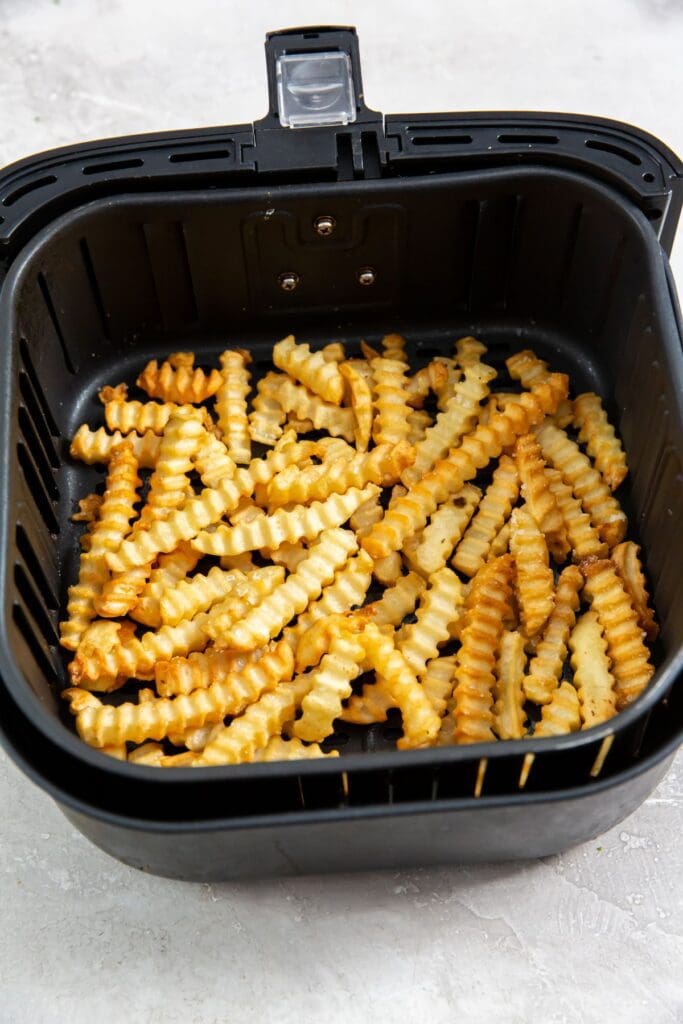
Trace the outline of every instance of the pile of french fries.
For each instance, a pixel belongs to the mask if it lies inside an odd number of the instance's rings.
[[[288,336],[272,348],[273,370],[252,382],[249,353],[237,347],[220,355],[220,369],[197,369],[191,352],[148,363],[135,383],[144,399],[129,399],[125,383],[101,390],[105,427],[79,429],[70,448],[73,458],[107,465],[104,491],[83,496],[73,519],[85,523],[78,581],[70,587],[60,643],[74,655],[65,694],[82,740],[112,756],[154,766],[197,766],[336,756],[330,740],[339,721],[372,726],[398,708],[402,722],[401,749],[558,735],[604,722],[639,696],[654,673],[647,646],[657,635],[636,543],[625,539],[627,520],[614,494],[628,473],[624,452],[596,394],[568,395],[568,380],[527,349],[510,357],[502,374],[486,363],[486,346],[470,336],[413,373],[402,336],[392,334],[352,358],[338,342],[316,351]],[[130,682],[126,700],[105,698]]]

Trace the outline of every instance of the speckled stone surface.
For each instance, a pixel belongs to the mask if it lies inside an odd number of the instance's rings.
[[[97,851],[68,824],[54,805],[0,756],[0,1024],[224,1024],[229,1021],[328,1022],[503,1024],[675,1024],[683,1020],[683,951],[682,756],[652,798],[611,833],[559,856],[526,863],[215,885],[187,885],[139,874]],[[262,38],[267,29],[306,23],[356,23],[360,32],[367,102],[384,111],[457,109],[551,109],[590,112],[638,123],[683,152],[682,68],[683,8],[682,0],[518,1],[361,3],[356,0],[246,3],[166,0],[4,0],[0,6],[0,163],[72,141],[140,131],[251,120],[266,109]],[[679,242],[673,261],[679,282],[683,277],[683,246]]]

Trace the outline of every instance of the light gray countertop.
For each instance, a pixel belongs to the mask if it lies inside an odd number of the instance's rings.
[[[653,796],[631,817],[606,835],[564,854],[532,862],[214,885],[188,885],[140,874],[113,861],[82,838],[51,803],[0,754],[0,1024],[181,1024],[223,1024],[228,1021],[412,1022],[478,1024],[609,1024],[675,1024],[683,1019],[682,755]],[[167,0],[6,0],[0,6],[0,164],[56,145],[132,132],[249,121],[265,112],[266,98],[262,43],[265,30],[298,24],[347,23],[359,26],[367,103],[386,112],[461,109],[554,109],[599,114],[638,123],[683,153],[682,0],[548,0],[362,3],[357,0],[243,3]],[[683,246],[679,243],[673,261],[679,282],[683,277]]]

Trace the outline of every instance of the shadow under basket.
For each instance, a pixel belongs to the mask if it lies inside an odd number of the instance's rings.
[[[567,159],[565,167],[540,159],[521,166],[432,163],[423,144],[415,167],[366,160],[361,177],[258,172],[217,181],[202,167],[169,184],[166,175],[121,179],[112,167],[106,184],[59,207],[36,204],[34,221],[24,209],[0,294],[0,375],[5,391],[1,420],[0,519],[2,606],[0,649],[0,735],[8,752],[96,844],[131,865],[169,876],[201,881],[237,876],[529,857],[552,853],[599,834],[632,812],[661,779],[675,751],[682,721],[683,623],[682,565],[683,359],[680,316],[657,223],[634,198]],[[488,361],[501,368],[509,353],[530,345],[557,370],[569,372],[573,389],[600,392],[627,450],[630,472],[622,500],[645,557],[661,631],[654,682],[634,706],[602,726],[567,737],[397,753],[392,722],[366,730],[343,728],[326,746],[340,749],[340,759],[166,771],[112,760],[80,742],[58,695],[68,679],[57,625],[78,560],[78,534],[70,519],[77,499],[103,480],[103,469],[71,464],[67,446],[80,422],[101,423],[97,391],[104,384],[133,379],[148,359],[191,348],[201,365],[212,365],[226,344],[250,349],[259,374],[275,341],[290,332],[315,346],[342,339],[352,352],[362,337],[372,342],[391,330],[407,336],[414,367],[451,350],[454,338],[472,333],[488,344]],[[314,226],[321,217],[333,219],[334,232],[324,236]],[[127,141],[130,152],[143,152],[147,139]],[[283,290],[283,275],[297,278],[294,290]],[[519,777],[533,760],[523,789]]]

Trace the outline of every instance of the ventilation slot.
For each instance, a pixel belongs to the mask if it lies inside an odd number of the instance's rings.
[[[351,135],[347,133],[341,133],[337,135],[337,171],[339,180],[352,180],[354,176],[353,167],[353,156]]]
[[[40,671],[52,686],[58,685],[58,678],[55,667],[45,651],[41,642],[36,635],[26,613],[21,605],[15,603],[13,607],[13,621],[20,631],[27,646]]]
[[[60,437],[61,433],[58,428],[46,399],[44,391],[40,383],[30,354],[30,350],[28,344],[24,338],[21,338],[19,343],[21,356],[25,371],[29,379],[32,386],[33,393],[39,404],[50,432],[55,437]]]
[[[92,164],[84,167],[82,173],[85,175],[96,175],[114,171],[119,171],[137,168],[144,166],[144,161],[140,158],[133,158],[129,159],[104,163]]]
[[[380,160],[378,143],[376,133],[372,132],[362,132],[361,137],[361,143],[365,173],[375,177],[380,176]]]
[[[423,135],[412,137],[412,143],[416,146],[421,146],[448,147],[472,144],[472,136],[465,134],[443,134],[441,135]]]
[[[45,278],[43,274],[39,273],[37,279],[38,285],[40,290],[56,334],[58,338],[63,355],[65,364],[70,373],[74,374],[77,368],[74,365],[69,354],[48,286]]]
[[[39,629],[44,643],[54,646],[58,645],[58,635],[54,624],[43,602],[34,589],[22,565],[17,563],[14,570],[14,582],[23,601]]]
[[[11,192],[3,201],[4,207],[9,207],[18,201],[18,200],[34,191],[38,190],[56,182],[58,178],[53,175],[49,175],[42,178],[28,182]]]
[[[107,340],[111,340],[110,335],[108,319],[99,287],[94,266],[89,248],[85,239],[80,239],[79,244],[81,255],[86,273],[91,289],[94,302],[100,319],[103,335]]]
[[[518,133],[518,134],[513,133],[511,134],[502,134],[498,135],[498,142],[505,144],[528,144],[551,145],[558,144],[560,140],[557,136],[553,135],[531,134]]]
[[[25,530],[19,523],[16,528],[15,536],[17,548],[26,565],[27,569],[35,583],[38,590],[44,597],[49,608],[55,612],[59,606],[58,601],[53,589],[48,580]]]
[[[174,163],[185,163],[199,161],[226,160],[232,158],[232,150],[227,147],[222,149],[189,151],[173,153],[169,156],[169,162]]]
[[[50,464],[53,469],[59,469],[60,463],[48,426],[43,415],[42,410],[31,388],[28,376],[24,371],[20,371],[19,378],[20,391],[35,432],[40,438],[43,449]]]
[[[59,526],[49,497],[32,462],[31,456],[23,443],[19,442],[17,446],[17,457],[25,479],[36,506],[49,532],[55,535],[59,533]]]
[[[633,165],[638,166],[642,163],[640,159],[635,153],[624,149],[614,144],[599,140],[589,139],[584,143],[587,148],[611,154],[629,162]]]
[[[31,453],[42,480],[44,486],[52,501],[59,501],[59,491],[48,459],[30,418],[25,408],[20,404],[18,411],[18,420],[21,433],[28,449]]]

